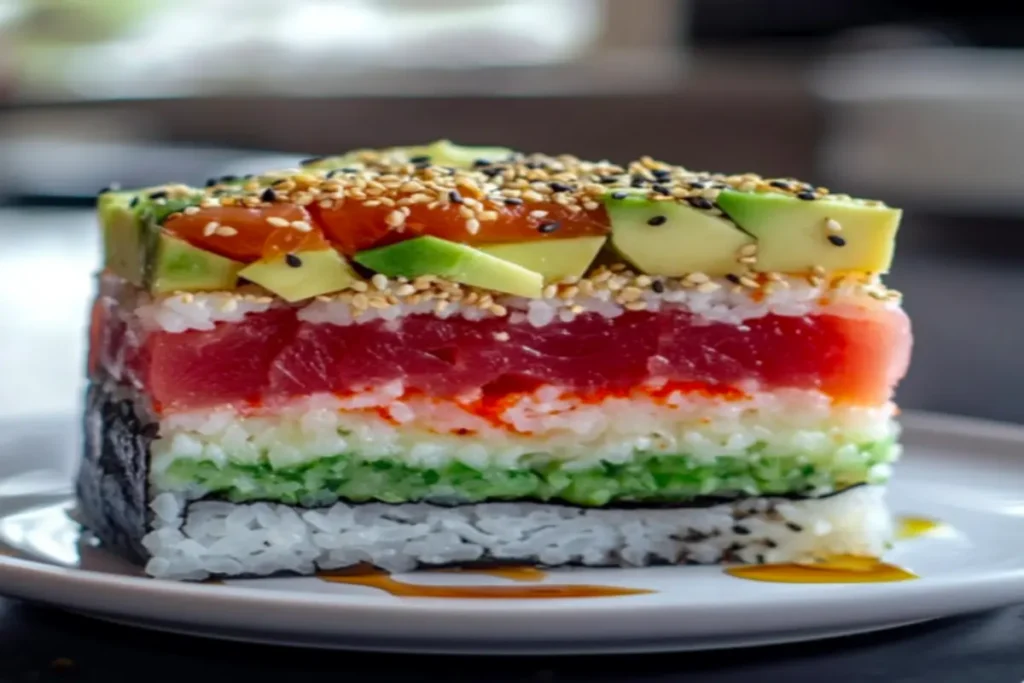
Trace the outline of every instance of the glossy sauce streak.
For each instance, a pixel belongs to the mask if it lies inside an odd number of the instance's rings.
[[[885,583],[911,580],[919,578],[910,571],[894,565],[882,562],[874,558],[842,555],[814,564],[783,564],[751,565],[729,568],[725,570],[727,574],[739,578],[765,582],[814,584],[831,583]]]
[[[436,572],[447,573],[480,574],[508,579],[519,582],[539,582],[548,576],[546,572],[535,567],[529,566],[511,566],[504,566],[473,568],[450,568],[431,570]]]
[[[895,535],[898,540],[906,540],[926,535],[943,528],[945,525],[941,522],[936,520],[920,517],[901,517],[896,520],[896,525]]]
[[[452,586],[413,584],[401,582],[384,573],[352,574],[354,573],[318,573],[320,579],[328,582],[370,587],[378,589],[399,597],[466,599],[549,599],[606,597],[645,594],[653,592],[649,590],[617,587],[613,586],[563,584],[559,585],[499,586]]]

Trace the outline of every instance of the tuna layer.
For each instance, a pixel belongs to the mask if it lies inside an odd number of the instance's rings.
[[[556,317],[542,321],[516,310],[503,317],[413,313],[388,320],[379,318],[357,323],[329,307],[277,307],[249,312],[230,322],[207,323],[208,329],[169,330],[144,326],[134,309],[123,309],[114,297],[101,297],[95,310],[92,364],[94,373],[103,368],[144,388],[160,412],[192,410],[226,403],[260,405],[321,392],[343,395],[394,381],[429,396],[451,398],[475,393],[490,399],[550,382],[592,396],[627,391],[650,380],[697,383],[723,391],[750,382],[764,390],[813,388],[844,402],[866,405],[886,402],[906,367],[910,340],[908,320],[900,308],[882,307],[872,300],[795,315],[761,311],[740,321],[715,320],[677,303],[665,302],[656,310],[585,311],[569,319]],[[197,316],[205,312],[195,297],[176,305]]]

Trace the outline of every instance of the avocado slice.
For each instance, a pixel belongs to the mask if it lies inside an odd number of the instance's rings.
[[[157,239],[149,264],[146,280],[149,291],[156,295],[177,291],[203,291],[230,290],[235,288],[238,276],[244,265],[238,262],[198,248],[184,241],[161,233]]]
[[[143,286],[143,276],[145,252],[142,236],[142,226],[136,210],[131,204],[136,196],[135,192],[107,192],[100,195],[97,201],[97,210],[101,226],[104,255],[104,267],[138,287]]]
[[[469,285],[536,299],[541,296],[544,283],[543,275],[469,246],[429,236],[422,236],[391,245],[357,253],[353,259],[361,265],[390,277],[403,276],[413,278],[423,275],[432,275]]]
[[[547,282],[558,281],[570,277],[582,277],[590,267],[599,252],[607,240],[607,236],[592,236],[557,239],[546,239],[531,241],[482,245],[476,248],[483,252],[541,274]]]
[[[723,276],[738,271],[737,253],[743,246],[755,242],[753,237],[739,229],[729,220],[674,201],[653,201],[636,192],[623,196],[620,191],[605,195],[605,204],[611,223],[611,242],[616,251],[638,269],[647,274],[677,277],[696,272],[702,272],[710,276]]]
[[[374,152],[383,156],[409,160],[424,159],[435,165],[464,169],[473,168],[479,162],[494,163],[508,159],[514,154],[513,150],[502,147],[478,146],[462,146],[447,140],[439,140],[426,145],[393,147],[376,150],[366,149],[354,150],[345,154],[308,161],[302,164],[304,169],[317,170],[329,170],[348,167],[362,167],[361,155],[367,152]]]
[[[783,193],[723,190],[718,196],[717,203],[739,226],[756,237],[758,241],[757,260],[754,269],[761,272],[804,273],[817,266],[832,272],[860,272],[887,273],[893,257],[895,238],[903,211],[888,206],[871,204],[855,199],[837,199],[830,196],[807,200]]]
[[[260,285],[288,301],[292,302],[342,290],[360,278],[346,261],[333,248],[313,251],[302,251],[291,254],[282,254],[268,260],[257,261],[246,266],[238,273],[240,277]]]

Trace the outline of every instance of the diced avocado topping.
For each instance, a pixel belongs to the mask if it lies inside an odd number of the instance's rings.
[[[448,140],[439,140],[427,145],[394,147],[377,150],[364,149],[354,150],[343,155],[306,160],[302,165],[304,169],[315,170],[328,170],[349,167],[358,168],[366,161],[371,159],[375,161],[386,160],[409,163],[467,169],[509,159],[514,154],[513,150],[502,147],[476,146],[463,146],[455,144]]]
[[[541,274],[547,283],[571,277],[582,277],[591,266],[602,247],[608,239],[604,236],[549,239],[537,241],[482,245],[477,248],[483,252]]]
[[[390,277],[404,276],[408,279],[430,274],[467,285],[490,289],[524,297],[540,298],[545,281],[541,274],[469,246],[429,236],[422,236],[387,246],[356,253],[354,259],[357,263]]]
[[[638,194],[618,192],[606,195],[605,203],[611,222],[611,243],[623,257],[644,273],[675,277],[701,271],[710,276],[725,276],[738,270],[737,253],[745,245],[754,243],[754,239],[739,229],[729,220],[681,203],[669,201],[654,201]]]
[[[234,289],[243,264],[195,247],[180,239],[161,234],[156,243],[146,280],[150,291],[156,295],[177,291],[210,291]]]
[[[888,272],[893,255],[895,239],[901,217],[901,210],[850,199],[838,199],[831,196],[804,199],[796,196],[771,192],[744,192],[725,190],[718,195],[717,203],[739,226],[757,238],[757,257],[753,269],[763,272],[799,273],[810,271],[816,267],[835,272]]]
[[[268,260],[258,261],[247,265],[238,273],[240,277],[259,285],[290,302],[339,291],[344,289],[359,278],[346,261],[333,249],[312,251],[302,251],[291,254],[282,254]]]
[[[137,287],[142,287],[145,252],[142,237],[142,228],[136,210],[132,205],[135,194],[130,192],[105,192],[98,197],[97,206],[102,232],[104,252],[104,266]]]

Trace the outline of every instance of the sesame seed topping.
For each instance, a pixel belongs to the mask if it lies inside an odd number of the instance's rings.
[[[464,200],[462,195],[456,190],[451,190],[448,194],[448,198],[452,203],[461,204]]]
[[[302,262],[301,258],[291,253],[285,254],[285,261],[287,265],[293,268],[297,268],[301,266]]]
[[[215,233],[216,235],[224,237],[229,237],[234,236],[238,234],[238,232],[235,228],[227,226],[221,226],[216,228]]]
[[[498,341],[503,342],[509,341],[510,337],[509,332],[500,331],[493,334],[493,338]]]
[[[301,232],[312,232],[312,226],[308,223],[304,221],[293,221],[289,224],[292,228]]]
[[[837,221],[829,217],[826,221],[826,229],[831,232],[840,232],[842,229],[842,225]]]
[[[470,234],[474,235],[479,233],[480,227],[480,221],[474,218],[472,218],[466,221],[466,229]]]
[[[832,244],[837,247],[842,247],[846,245],[846,240],[842,237],[833,233],[828,236],[828,241]]]
[[[654,216],[647,220],[647,224],[651,226],[659,226],[665,224],[668,220],[666,216],[662,215]]]
[[[612,193],[611,197],[614,199],[619,200],[625,199],[629,196],[628,192],[621,191],[617,191]]]
[[[537,229],[540,233],[547,234],[553,233],[559,229],[562,224],[558,221],[547,221],[540,224]]]
[[[275,227],[286,228],[290,226],[290,222],[286,219],[281,217],[275,216],[270,216],[265,218],[266,222]]]
[[[552,182],[548,185],[552,191],[557,193],[568,192],[572,191],[572,187],[563,183],[559,182]]]
[[[261,201],[270,203],[274,202],[277,198],[277,194],[273,189],[268,187],[261,193],[260,198]]]
[[[797,193],[796,197],[802,200],[815,200],[817,197],[814,192],[810,191],[802,191]]]
[[[401,225],[405,222],[406,214],[399,210],[394,210],[387,215],[385,219],[386,224],[392,227],[396,227]]]
[[[208,237],[214,235],[221,225],[215,221],[211,221],[205,225],[203,231],[203,235]]]
[[[694,207],[699,209],[708,210],[715,208],[712,202],[702,196],[696,196],[694,197],[688,197],[687,202]]]
[[[654,280],[651,284],[651,289],[656,293],[662,293],[665,291],[665,287],[664,283],[660,280]]]

